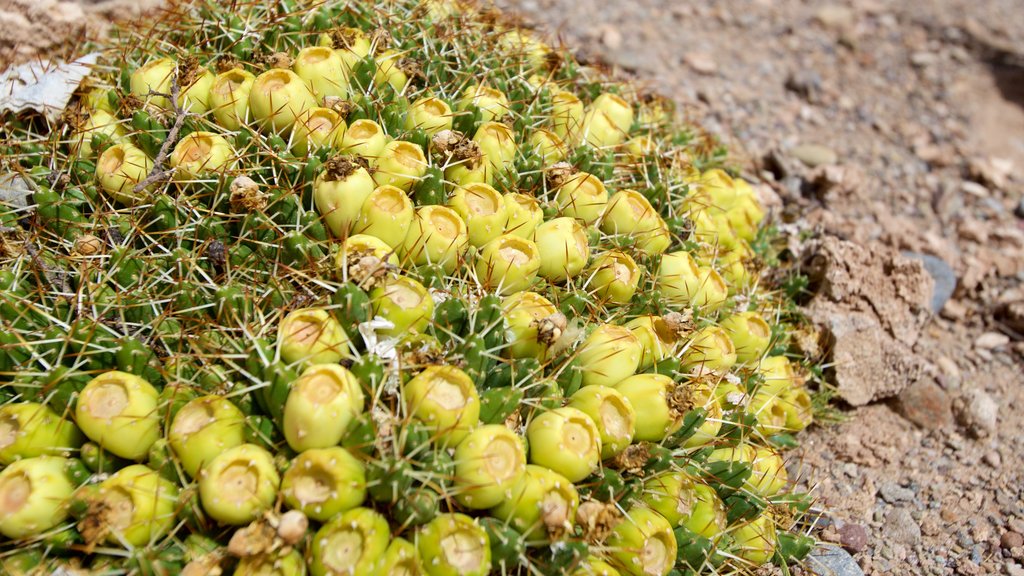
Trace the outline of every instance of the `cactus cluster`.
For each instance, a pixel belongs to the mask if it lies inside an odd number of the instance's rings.
[[[811,499],[790,491],[782,450],[814,417],[802,359],[787,344],[792,318],[786,295],[758,282],[773,250],[754,188],[723,167],[724,152],[698,130],[679,122],[668,102],[616,83],[491,12],[451,0],[307,3],[262,1],[176,5],[157,21],[124,27],[62,121],[49,127],[39,118],[5,118],[3,168],[21,173],[33,190],[30,209],[0,204],[0,562],[4,573],[322,575],[424,575],[547,574],[656,576],[711,573],[798,562],[813,546],[803,519]]]

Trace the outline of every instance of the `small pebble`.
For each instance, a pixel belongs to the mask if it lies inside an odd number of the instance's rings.
[[[1014,531],[1006,531],[1000,538],[1000,546],[1004,549],[1008,550],[1024,546],[1024,536]]]
[[[807,166],[812,168],[825,165],[835,164],[838,160],[836,152],[826,147],[814,144],[804,144],[793,147],[789,154]]]
[[[975,345],[979,348],[989,350],[1003,347],[1009,344],[1010,340],[1008,336],[1004,334],[995,332],[985,332],[975,340]]]
[[[846,523],[838,530],[842,547],[852,553],[857,553],[862,551],[867,547],[868,541],[868,534],[866,528],[860,524]]]

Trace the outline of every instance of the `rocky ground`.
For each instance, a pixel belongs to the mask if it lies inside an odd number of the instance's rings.
[[[733,162],[783,200],[779,215],[787,231],[812,230],[817,237],[802,254],[816,292],[807,310],[823,331],[808,338],[806,348],[831,362],[830,375],[845,399],[843,424],[811,429],[790,461],[791,473],[814,487],[828,516],[821,536],[839,545],[815,565],[822,574],[1024,574],[1024,290],[1024,44],[1024,13],[1017,0],[924,0],[910,4],[893,0],[708,0],[499,0],[539,30],[572,46],[585,59],[610,63],[650,88],[676,99],[684,113],[719,135],[734,152]],[[44,0],[0,0],[0,62],[61,50],[68,40],[99,32],[107,16],[129,16],[154,1],[111,0],[79,3]]]

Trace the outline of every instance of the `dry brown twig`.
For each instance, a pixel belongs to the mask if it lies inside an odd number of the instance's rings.
[[[188,113],[179,103],[180,87],[177,73],[171,76],[170,94],[150,91],[147,96],[160,96],[168,99],[175,117],[173,124],[153,163],[153,168],[147,176],[133,187],[133,193],[139,193],[150,185],[167,177],[173,172],[173,168],[164,170],[163,166],[167,159],[170,149],[176,142],[181,129]]]

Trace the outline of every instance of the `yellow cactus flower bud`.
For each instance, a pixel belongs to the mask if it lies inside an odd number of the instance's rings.
[[[92,137],[99,135],[108,136],[113,144],[119,144],[127,141],[127,132],[114,115],[103,110],[94,110],[84,124],[73,134],[71,144],[73,152],[83,158],[91,158],[98,152],[92,148]]]
[[[152,186],[140,192],[135,192],[133,188],[147,178],[153,167],[153,162],[143,151],[132,144],[125,142],[108,147],[100,156],[96,165],[96,176],[101,188],[117,201],[126,206],[133,206],[142,201],[146,193]]]
[[[255,75],[239,68],[233,68],[217,75],[210,88],[209,105],[215,119],[221,126],[229,130],[237,130],[249,120],[249,96],[256,79]]]
[[[558,217],[543,223],[536,228],[535,239],[539,252],[544,255],[539,272],[540,276],[552,282],[561,282],[579,275],[587,264],[590,252],[587,236],[580,222],[570,217]]]
[[[611,324],[603,324],[598,327],[584,340],[578,351],[577,360],[582,373],[583,386],[598,385],[612,387],[635,373],[639,365],[642,349],[640,342],[628,328]]]
[[[490,512],[493,516],[509,524],[529,540],[552,539],[556,540],[572,530],[580,500],[576,487],[564,475],[542,466],[527,464],[524,476],[511,489],[507,497]]]
[[[724,532],[727,526],[727,515],[724,503],[711,486],[695,482],[693,486],[695,494],[695,499],[689,519],[685,520],[683,524],[689,530],[703,537],[715,540]]]
[[[649,136],[645,135],[641,135],[632,138],[627,142],[625,147],[629,159],[633,161],[637,161],[657,151],[657,143]]]
[[[386,335],[400,335],[408,331],[421,332],[428,326],[433,316],[434,304],[430,294],[424,286],[415,280],[404,276],[386,280],[385,285],[374,288],[370,295],[375,316],[379,316],[393,324],[393,328],[378,329],[379,333]]]
[[[96,493],[89,496],[91,507],[103,510],[96,519],[102,522],[102,529],[106,531],[105,541],[115,546],[125,544],[135,547],[143,547],[165,535],[175,525],[178,506],[178,488],[174,483],[164,478],[157,472],[143,465],[131,465],[120,470],[99,484]]]
[[[505,298],[502,303],[506,326],[506,332],[509,346],[506,350],[509,356],[516,358],[536,358],[541,361],[546,357],[548,349],[561,335],[566,327],[566,317],[546,298],[536,293],[523,291]]]
[[[235,160],[235,153],[229,142],[222,136],[213,132],[198,131],[190,133],[179,140],[170,156],[169,162],[174,171],[173,175],[175,180],[179,182],[186,182],[221,173],[231,168]]]
[[[757,312],[741,312],[727,318],[719,324],[726,331],[733,343],[736,350],[737,361],[741,363],[749,363],[758,361],[767,351],[771,341],[771,328],[761,317]]]
[[[609,118],[612,124],[621,132],[625,134],[629,132],[634,120],[634,112],[632,106],[621,97],[615,94],[609,93],[605,93],[598,96],[591,105],[592,110],[599,111],[604,115]]]
[[[491,186],[483,183],[475,183],[456,189],[448,201],[448,206],[457,212],[466,224],[470,244],[477,247],[483,246],[503,233],[507,222],[507,215],[505,203],[500,193]]]
[[[316,46],[311,46],[300,50],[293,63],[292,67],[295,74],[305,82],[308,89],[316,98],[318,102],[323,102],[323,98],[329,96],[344,98],[348,95],[348,80],[344,64],[340,54],[328,47]]]
[[[663,255],[656,278],[656,285],[666,300],[674,307],[687,307],[696,306],[709,311],[714,311],[721,307],[728,299],[728,286],[718,273],[711,267],[699,267],[691,254],[683,250]]]
[[[643,506],[638,506],[627,511],[626,518],[615,526],[607,541],[615,565],[625,574],[632,576],[667,576],[674,568],[677,555],[677,543],[672,527],[666,519],[656,512]]]
[[[689,324],[676,313],[671,313],[663,317],[650,315],[641,316],[627,322],[624,326],[631,330],[641,343],[643,351],[638,369],[642,371],[673,355],[680,344],[681,337],[689,328]]]
[[[291,384],[283,414],[283,433],[290,447],[298,452],[316,448],[326,448],[338,445],[357,417],[363,412],[364,396],[360,384],[354,375],[342,366],[335,364],[314,364],[306,369],[298,379]]]
[[[83,389],[78,399],[75,412],[76,423],[85,435],[112,454],[131,460],[140,460],[144,458],[153,444],[160,436],[160,414],[158,408],[158,393],[149,382],[135,375],[118,371],[109,371],[92,379]]]
[[[806,389],[802,388],[798,388],[785,391],[782,396],[776,400],[776,404],[784,411],[786,419],[784,428],[788,431],[797,432],[803,430],[813,422],[813,409],[812,400]]]
[[[803,387],[803,382],[790,360],[784,356],[769,356],[761,359],[756,370],[762,375],[764,381],[758,390],[775,395],[780,395],[788,390]]]
[[[624,252],[617,250],[612,250],[596,257],[590,268],[589,288],[599,300],[608,305],[624,305],[629,303],[635,293],[641,277],[641,269],[632,258]]]
[[[621,131],[613,123],[612,119],[598,110],[590,109],[584,116],[580,133],[581,143],[597,148],[608,148],[617,146],[626,140],[627,134]]]
[[[574,94],[567,91],[560,90],[552,93],[552,103],[551,122],[554,132],[566,142],[574,142],[582,127],[584,112],[584,106],[581,100]]]
[[[510,192],[503,195],[503,201],[506,218],[504,228],[505,233],[522,237],[527,239],[534,240],[537,227],[543,222],[543,212],[535,198],[525,194]]]
[[[328,108],[315,107],[306,110],[298,115],[293,131],[291,151],[296,155],[305,156],[312,150],[324,148],[340,150],[346,126],[344,121],[337,112]]]
[[[450,158],[446,160],[444,167],[445,180],[455,187],[468,185],[474,183],[481,183],[492,184],[495,170],[478,143],[473,140],[463,140]]]
[[[468,228],[457,212],[445,206],[427,205],[418,208],[406,235],[401,249],[405,258],[418,265],[438,264],[448,273],[454,272],[469,245]]]
[[[471,378],[459,368],[452,366],[435,366],[428,367],[405,383],[402,395],[407,413],[431,429],[441,444],[456,446],[466,438],[469,433],[479,422],[480,400],[475,386]]]
[[[590,556],[571,573],[571,576],[620,576],[620,572],[607,563]]]
[[[497,45],[500,50],[509,52],[520,57],[519,60],[525,60],[532,70],[540,70],[547,67],[549,57],[551,53],[551,48],[538,39],[528,31],[523,29],[516,29],[504,33],[498,38]]]
[[[468,87],[463,91],[456,107],[460,112],[466,112],[471,106],[475,106],[480,110],[483,123],[501,120],[509,112],[509,102],[504,93],[499,90],[480,84],[476,84]]]
[[[462,506],[472,509],[487,509],[500,504],[505,498],[509,488],[521,480],[526,470],[526,452],[522,438],[503,425],[484,425],[473,430],[456,446],[454,454],[456,499]]]
[[[177,64],[174,60],[165,57],[151,60],[131,73],[130,80],[130,90],[133,95],[144,100],[149,100],[153,105],[163,108],[170,108],[170,103],[165,96],[152,96],[151,93],[169,94],[172,80],[177,73]]]
[[[220,396],[204,396],[190,401],[177,412],[167,432],[169,444],[187,474],[192,478],[196,478],[203,466],[224,450],[244,443],[245,415],[230,401]]]
[[[418,99],[410,105],[405,120],[405,130],[423,129],[428,135],[433,135],[444,130],[451,130],[453,125],[453,112],[447,103],[437,97],[423,97]]]
[[[726,372],[736,363],[736,350],[727,332],[718,326],[708,326],[694,334],[682,358],[682,363],[685,368],[703,371]]]
[[[636,422],[634,440],[659,442],[680,428],[683,417],[690,407],[686,405],[685,399],[677,390],[677,385],[669,376],[653,373],[645,373],[631,376],[621,380],[612,387],[629,400],[639,417]]]
[[[599,431],[601,442],[601,458],[606,459],[611,458],[622,452],[633,442],[636,429],[637,415],[629,399],[616,389],[603,386],[586,386],[577,391],[570,399],[568,406],[577,409],[591,417]]]
[[[599,227],[607,234],[625,235],[635,239],[638,248],[648,254],[659,254],[667,250],[671,242],[671,235],[665,222],[652,206],[646,197],[634,190],[622,190],[613,195],[608,202]]]
[[[255,78],[249,94],[249,105],[252,118],[257,122],[275,132],[286,132],[290,131],[299,115],[304,111],[318,105],[317,99],[309,90],[304,80],[290,70],[277,68],[266,71]]]
[[[602,448],[600,432],[591,417],[576,408],[564,407],[547,411],[535,416],[528,425],[526,434],[529,444],[530,462],[557,472],[573,483],[581,481],[595,471],[600,464]]]
[[[477,130],[473,139],[478,145],[483,155],[485,162],[489,163],[493,170],[497,172],[503,171],[514,163],[518,149],[515,139],[515,135],[511,128],[501,122],[484,122]]]
[[[693,409],[702,408],[706,414],[706,419],[684,443],[684,447],[691,448],[708,445],[714,442],[722,427],[723,409],[716,394],[716,389],[709,384],[698,382],[690,382],[685,385],[686,401]]]
[[[491,546],[487,531],[472,518],[459,513],[448,513],[439,515],[420,530],[417,540],[417,548],[424,574],[428,576],[487,576],[491,571]]]
[[[360,285],[367,277],[377,277],[389,267],[399,268],[399,262],[395,249],[377,237],[363,234],[355,234],[345,239],[340,248],[335,258],[335,267],[338,279],[343,282],[353,281]]]
[[[737,527],[730,532],[736,549],[736,556],[756,566],[764,565],[771,560],[774,555],[777,544],[777,535],[774,521],[768,514],[762,514],[756,518]]]
[[[319,308],[301,308],[291,312],[282,319],[278,327],[277,341],[281,358],[288,363],[306,362],[317,363],[333,363],[351,357],[349,338],[340,324],[327,310]]]
[[[566,156],[568,147],[559,135],[550,130],[540,129],[536,129],[531,135],[529,142],[529,147],[535,151],[540,157],[545,166],[562,161]]]
[[[374,78],[374,81],[377,86],[381,86],[386,83],[390,85],[396,92],[401,93],[408,82],[408,78],[400,65],[402,54],[393,50],[387,50],[375,57],[375,61],[377,66]]]
[[[386,144],[379,156],[371,160],[371,164],[376,170],[373,175],[378,186],[390,185],[408,192],[416,182],[426,174],[428,163],[423,151],[418,145],[411,142],[397,140]]]
[[[280,477],[274,463],[273,456],[262,447],[252,444],[242,444],[220,453],[208,464],[199,480],[199,494],[202,507],[211,518],[223,524],[244,525],[259,517],[274,506],[280,482]]]
[[[594,175],[583,172],[578,172],[570,177],[558,187],[555,200],[562,215],[578,219],[587,224],[593,224],[602,216],[609,199],[609,194],[603,182]]]
[[[541,265],[541,255],[535,242],[510,234],[497,237],[482,248],[476,263],[476,273],[479,281],[486,287],[504,295],[527,289],[535,280]]]
[[[66,471],[69,461],[64,458],[49,456],[38,456],[17,461],[0,470],[0,493],[3,497],[0,501],[0,534],[10,539],[20,539],[41,534],[57,526],[68,517],[67,501],[72,497],[75,488],[69,479]]]
[[[340,144],[340,150],[347,154],[354,154],[369,160],[379,157],[383,152],[388,140],[383,130],[376,122],[366,119],[355,120],[344,132]]]
[[[297,456],[284,474],[281,485],[281,493],[288,506],[317,521],[326,522],[341,513],[360,506],[365,499],[366,493],[365,465],[342,446],[332,446],[327,448],[306,450]]]
[[[353,27],[342,27],[332,31],[332,34],[328,37],[328,41],[338,50],[343,53],[349,53],[353,55],[357,58],[368,56],[372,48],[371,41],[366,32],[361,29]]]
[[[81,446],[83,440],[82,435],[74,424],[60,417],[45,405],[28,402],[11,402],[0,407],[0,464],[8,465],[20,459],[46,455],[56,456],[75,450]]]
[[[185,110],[195,114],[203,114],[209,110],[210,91],[216,76],[204,68],[200,68],[192,72],[193,76],[193,80],[187,87],[183,86],[179,98],[179,105]],[[182,72],[179,64],[179,73]]]
[[[771,497],[781,492],[788,482],[788,475],[782,455],[772,448],[760,447],[755,449],[751,463],[752,473],[745,484],[747,488],[765,497]]]
[[[696,498],[693,478],[684,472],[668,471],[649,478],[644,482],[641,497],[643,503],[663,516],[673,526],[678,526],[690,518]]]
[[[115,115],[117,111],[111,103],[110,96],[117,91],[110,89],[110,90],[100,87],[94,87],[87,90],[83,103],[89,112],[102,111]],[[88,79],[85,84],[88,85]]]
[[[747,407],[747,412],[753,415],[757,422],[755,429],[764,436],[769,436],[786,431],[788,417],[782,396],[770,393],[763,390],[759,390],[753,394]]]
[[[388,185],[380,185],[367,196],[360,209],[359,216],[354,228],[356,233],[375,236],[394,248],[400,248],[415,217],[415,211],[412,203],[405,191],[394,186]]]
[[[346,237],[358,221],[363,205],[373,192],[376,185],[367,170],[355,163],[342,158],[329,160],[326,170],[318,176],[313,185],[313,197],[317,209],[334,235],[340,238]]]
[[[757,234],[759,225],[763,220],[765,216],[765,212],[758,202],[757,199],[751,196],[742,196],[737,202],[727,213],[726,217],[733,230],[735,230],[739,237],[747,241],[753,241]]]

